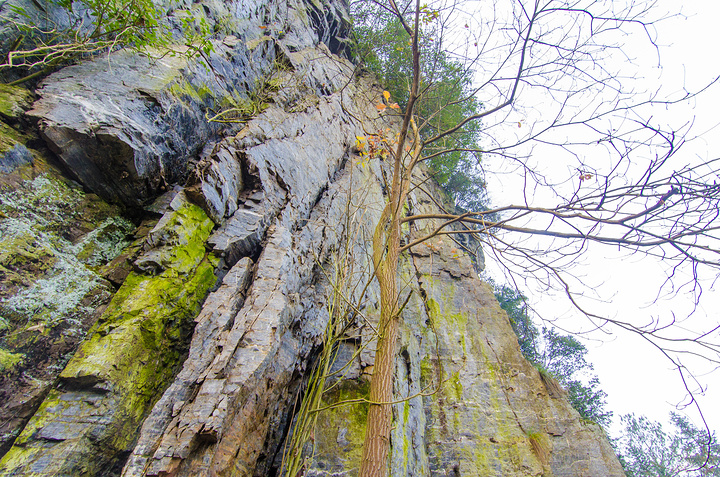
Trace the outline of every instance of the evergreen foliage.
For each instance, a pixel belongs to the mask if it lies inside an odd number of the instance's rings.
[[[545,327],[540,330],[534,324],[529,314],[525,296],[515,289],[506,286],[496,287],[495,295],[501,306],[507,313],[523,354],[528,360],[541,371],[555,378],[567,390],[570,403],[583,418],[605,426],[610,424],[612,412],[606,410],[606,393],[600,389],[599,379],[593,372],[593,365],[586,360],[587,348],[572,336],[559,334],[554,329]]]
[[[532,363],[538,363],[540,360],[537,341],[538,335],[538,331],[530,318],[525,296],[515,289],[507,286],[495,286],[495,295],[499,302],[501,307],[508,315],[512,328],[516,335],[523,355]]]
[[[472,82],[472,71],[464,68],[437,45],[432,31],[426,31],[420,36],[424,62],[420,87],[422,94],[415,108],[421,135],[425,139],[458,123],[465,117],[477,113],[482,108],[471,92]],[[403,111],[407,105],[412,69],[412,52],[405,33],[398,19],[380,10],[367,8],[362,2],[354,11],[356,43],[355,57],[366,68],[375,74],[384,88],[389,90]],[[429,157],[440,151],[450,151],[427,160],[435,178],[448,194],[456,206],[464,210],[486,210],[484,191],[485,185],[480,169],[480,154],[464,151],[478,147],[480,123],[471,122],[459,131],[427,147],[424,154]],[[433,12],[428,10],[425,15],[432,18]]]
[[[720,446],[714,433],[710,434],[705,430],[696,428],[686,417],[671,412],[671,422],[673,429],[670,433],[666,432],[660,423],[652,421],[643,416],[637,417],[633,414],[623,415],[621,420],[625,428],[624,433],[617,443],[621,461],[628,477],[703,477],[720,476]]]

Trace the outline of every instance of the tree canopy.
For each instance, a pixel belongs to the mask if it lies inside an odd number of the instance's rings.
[[[537,367],[540,372],[548,374],[559,382],[568,392],[569,402],[583,418],[606,427],[610,424],[613,413],[607,410],[606,394],[600,387],[600,382],[593,369],[593,365],[586,360],[587,348],[574,336],[559,334],[556,330],[546,327],[539,330],[533,322],[528,310],[525,297],[518,291],[507,286],[496,287],[495,295],[501,306],[508,314],[512,328],[518,338],[521,351],[527,360]]]
[[[472,71],[465,68],[432,40],[432,32],[424,36],[420,46],[425,55],[420,83],[424,93],[415,106],[420,136],[427,139],[456,124],[465,117],[478,113],[482,107],[472,94]],[[407,108],[409,80],[412,76],[412,51],[400,21],[388,12],[378,11],[360,3],[355,12],[356,58],[363,66],[376,75],[381,84],[389,91],[402,109]],[[453,204],[464,210],[484,210],[488,206],[485,194],[485,185],[480,166],[481,154],[475,150],[479,140],[480,124],[470,123],[427,149],[428,154],[437,151],[438,155],[427,160],[434,177],[447,193]],[[430,24],[437,15],[436,11],[425,9],[423,22]]]
[[[617,443],[620,457],[628,477],[701,477],[720,476],[720,446],[714,433],[710,434],[704,429],[698,429],[687,417],[671,412],[670,419],[672,430],[668,433],[660,423],[652,421],[643,416],[638,417],[633,414],[624,415],[621,419],[624,429],[623,434]]]

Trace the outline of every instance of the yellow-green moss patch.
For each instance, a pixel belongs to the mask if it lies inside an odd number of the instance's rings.
[[[316,462],[321,463],[323,469],[329,472],[359,468],[362,452],[362,446],[367,420],[368,404],[355,402],[321,411],[318,416],[316,437],[317,447],[322,453],[316,456]],[[366,381],[346,380],[334,388],[323,396],[324,405],[329,405],[360,398],[366,398],[369,394],[369,385]]]
[[[0,464],[0,471],[23,472],[37,465],[46,466],[43,471],[68,475],[95,475],[105,466],[113,464],[131,449],[144,416],[175,375],[186,351],[194,321],[207,294],[216,281],[214,271],[218,260],[207,253],[204,246],[214,224],[199,207],[186,203],[163,218],[161,230],[154,230],[164,241],[157,254],[164,268],[157,276],[131,272],[102,315],[90,331],[90,338],[85,341],[60,375],[61,387],[52,391],[16,441],[15,445]]]
[[[0,115],[11,118],[17,117],[22,114],[25,110],[30,108],[33,98],[33,94],[26,89],[20,87],[12,86],[5,84],[0,84]]]
[[[17,365],[23,361],[24,355],[20,353],[14,353],[1,348],[0,349],[0,373],[14,369]]]

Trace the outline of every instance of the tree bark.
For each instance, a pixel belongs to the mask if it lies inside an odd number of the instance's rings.
[[[376,227],[373,238],[373,262],[381,293],[381,310],[375,359],[370,389],[370,402],[359,477],[386,477],[388,470],[388,456],[390,448],[390,434],[392,421],[393,379],[399,316],[399,301],[397,275],[400,253],[401,225],[401,215],[408,193],[413,169],[418,162],[422,149],[422,142],[413,116],[414,106],[418,96],[420,72],[420,59],[418,39],[419,29],[420,0],[416,0],[413,29],[405,24],[394,0],[390,0],[392,8],[412,38],[413,64],[413,80],[394,155],[393,176],[389,194],[389,200]],[[405,144],[410,126],[414,132],[415,146],[407,164],[402,160],[406,157]]]
[[[360,477],[385,477],[387,473],[387,459],[390,447],[390,433],[392,420],[393,380],[394,366],[398,328],[398,309],[397,272],[399,259],[400,224],[396,206],[401,197],[397,197],[385,207],[390,216],[389,220],[378,223],[373,242],[377,276],[380,285],[381,301],[381,309],[376,352],[370,389],[370,402],[360,472]]]
[[[398,330],[398,320],[392,308],[398,301],[389,297],[384,301],[381,296],[381,310],[386,308],[386,312],[381,311],[381,316],[385,314],[390,317],[379,328],[381,335],[378,339],[377,349],[371,382],[370,397],[371,402],[368,414],[365,443],[361,465],[360,475],[364,477],[385,477],[387,473],[387,461],[390,445],[390,434],[392,418],[392,408],[390,403],[393,399],[393,379],[395,348]]]

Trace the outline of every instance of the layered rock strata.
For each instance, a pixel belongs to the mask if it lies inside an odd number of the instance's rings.
[[[86,189],[125,206],[140,224],[133,245],[115,261],[107,296],[86,320],[94,327],[45,393],[44,400],[0,462],[2,475],[281,475],[298,402],[303,396],[331,320],[343,319],[343,333],[337,347],[313,442],[297,452],[307,452],[304,476],[356,475],[364,432],[368,378],[372,373],[379,292],[371,277],[370,239],[384,204],[389,164],[363,153],[361,138],[380,133],[392,137],[398,121],[375,107],[383,92],[344,58],[348,20],[343,3],[290,1],[207,3],[206,15],[214,21],[224,12],[234,19],[231,33],[217,40],[210,74],[180,57],[157,63],[125,51],[67,68],[47,78],[31,111],[49,148]],[[623,472],[599,426],[581,421],[564,396],[523,359],[506,315],[477,275],[477,244],[437,239],[413,248],[404,256],[398,274],[405,306],[398,345],[390,475],[619,476]],[[233,90],[250,99],[262,89],[262,103],[240,124],[207,123],[218,98]],[[411,212],[437,213],[444,193],[420,170],[410,201]],[[25,154],[14,142],[2,166],[15,169]],[[437,225],[413,222],[405,231],[407,241]],[[337,318],[334,299],[343,301],[348,312]]]
[[[31,95],[21,88],[2,87],[0,91],[0,221],[0,455],[5,453],[33,414],[82,339],[110,300],[115,290],[110,263],[131,241],[134,224],[121,215],[120,208],[106,203],[94,194],[86,194],[78,184],[66,178],[34,135],[22,122],[24,111],[30,108]]]

